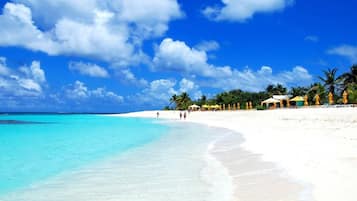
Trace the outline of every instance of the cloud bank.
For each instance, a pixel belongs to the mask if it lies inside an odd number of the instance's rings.
[[[221,0],[223,6],[209,6],[205,8],[202,12],[206,17],[212,20],[219,21],[227,20],[228,21],[232,21],[243,22],[251,18],[258,13],[269,13],[278,11],[282,10],[293,3],[293,0]]]
[[[176,0],[155,0],[151,1],[141,0],[124,0],[120,1],[100,0],[85,0],[81,1],[63,0],[58,1],[44,0],[15,0],[14,3],[6,3],[0,16],[0,36],[0,46],[17,46],[36,51],[44,52],[50,55],[66,55],[88,57],[92,57],[121,66],[127,66],[136,63],[141,62],[145,56],[141,50],[142,41],[154,37],[160,36],[166,32],[170,21],[184,16]]]
[[[222,67],[212,64],[208,61],[207,52],[205,51],[192,48],[182,41],[176,41],[170,38],[166,38],[161,43],[157,49],[153,60],[154,66],[154,70],[173,72],[181,74],[184,77],[190,77],[195,78],[195,82],[202,86],[227,90],[240,88],[241,89],[251,91],[257,91],[265,89],[266,85],[280,83],[289,86],[299,84],[304,86],[310,84],[314,79],[307,69],[301,66],[295,66],[290,70],[282,72],[273,73],[273,68],[269,66],[262,66],[260,70],[255,71],[247,67],[241,70],[227,66]]]
[[[357,63],[357,46],[347,45],[343,45],[336,47],[329,50],[328,49],[328,54],[337,55],[342,56],[348,59],[353,63]]]
[[[108,78],[109,76],[109,74],[106,69],[95,64],[90,63],[78,62],[70,62],[68,67],[71,71],[75,71],[80,73],[80,74],[92,77],[104,78]]]

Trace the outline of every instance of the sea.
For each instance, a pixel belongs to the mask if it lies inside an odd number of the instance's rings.
[[[205,127],[180,121],[167,121],[159,119],[131,118],[118,117],[105,115],[66,115],[62,114],[40,115],[0,115],[0,201],[7,201],[102,201],[198,201],[228,201],[232,199],[232,180],[224,166],[210,153],[217,141],[225,136],[225,131],[218,129]]]

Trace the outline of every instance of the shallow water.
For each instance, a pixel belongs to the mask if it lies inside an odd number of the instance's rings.
[[[34,124],[30,123],[22,124],[4,124],[0,125],[0,195],[2,195],[18,189],[25,188],[33,184],[47,179],[66,171],[73,170],[110,156],[118,154],[132,148],[137,147],[159,138],[167,132],[167,127],[163,125],[153,124],[151,120],[122,118],[107,117],[92,115],[9,115],[5,116],[0,116],[0,120],[5,120],[9,122],[42,122]]]
[[[103,200],[128,201],[208,201],[227,201],[232,199],[232,186],[231,179],[226,170],[218,161],[209,154],[209,147],[225,134],[223,130],[204,127],[186,123],[150,123],[154,127],[164,128],[164,133],[150,136],[137,134],[139,138],[143,138],[145,142],[138,146],[132,146],[124,151],[113,151],[105,157],[102,156],[80,165],[75,168],[63,170],[18,189],[0,196],[0,200],[7,201],[76,201],[80,200],[93,201]],[[105,142],[116,141],[117,136],[113,136]],[[148,120],[127,119],[125,121],[146,121]],[[115,123],[106,125],[115,126]],[[86,138],[85,135],[78,138]],[[97,149],[93,147],[92,152]]]

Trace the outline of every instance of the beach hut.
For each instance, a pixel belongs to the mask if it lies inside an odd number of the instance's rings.
[[[269,98],[269,99],[262,101],[261,104],[263,107],[264,105],[268,108],[270,108],[272,105],[274,109],[275,107],[276,109],[276,104],[281,102],[280,101],[280,100],[275,99],[273,98]]]
[[[289,101],[291,102],[295,102],[296,104],[296,106],[300,106],[300,107],[304,105],[304,98],[301,96],[297,96],[295,97]]]
[[[188,110],[195,111],[199,110],[200,108],[200,106],[194,104],[190,106],[189,105]]]
[[[273,95],[272,98],[278,100],[279,100],[281,109],[282,108],[282,106],[283,108],[285,103],[286,107],[290,107],[290,102],[289,100],[291,96],[289,95]]]

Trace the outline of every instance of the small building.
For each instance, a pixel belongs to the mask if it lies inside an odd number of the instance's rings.
[[[188,110],[192,111],[196,111],[200,110],[200,106],[194,104],[190,106],[189,105]]]
[[[274,110],[277,106],[277,104],[280,104],[280,100],[272,98],[270,98],[261,102],[261,105],[266,107],[267,108],[274,108]]]

